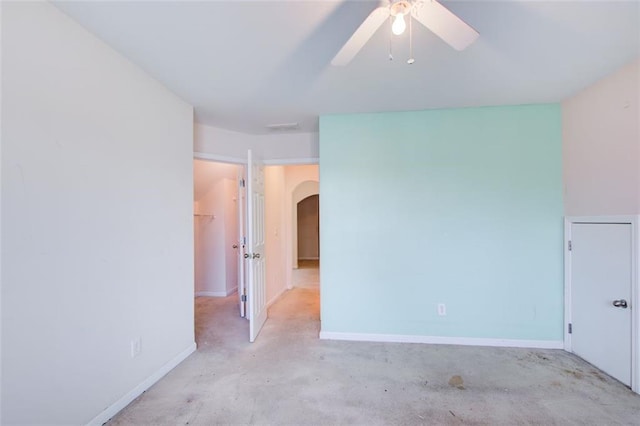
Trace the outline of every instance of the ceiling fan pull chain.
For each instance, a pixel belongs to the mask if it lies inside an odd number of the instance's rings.
[[[409,46],[410,50],[409,55],[410,56],[408,60],[407,61],[408,64],[412,65],[415,61],[413,54],[412,33],[412,21],[413,21],[411,13],[408,14],[409,18]]]
[[[389,17],[389,21],[390,25],[389,26],[390,30],[389,35],[389,60],[391,61],[393,60],[392,49],[392,38],[393,40],[392,23],[393,19],[390,15]]]

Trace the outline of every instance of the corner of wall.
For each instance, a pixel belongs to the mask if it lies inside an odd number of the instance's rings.
[[[563,185],[565,198],[565,214],[569,216],[640,214],[640,100],[640,59],[630,63],[562,102]]]
[[[197,348],[197,344],[194,342],[148,377],[87,423],[88,426],[101,426],[108,422],[113,417],[167,374],[182,362],[188,358]]]

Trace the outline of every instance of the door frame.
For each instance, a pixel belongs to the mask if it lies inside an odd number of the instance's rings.
[[[640,262],[640,226],[640,215],[611,215],[607,216],[566,216],[564,220],[564,269],[565,273],[564,280],[564,350],[572,353],[571,335],[567,326],[572,322],[571,307],[571,286],[572,282],[571,265],[571,252],[569,248],[569,243],[572,239],[571,230],[573,224],[630,224],[632,236],[631,249],[632,274],[631,282],[631,387],[634,392],[640,393],[640,341],[638,334],[640,323],[640,295],[638,285],[638,266]]]
[[[237,194],[238,216],[238,247],[236,252],[238,259],[238,267],[237,291],[239,306],[239,312],[241,317],[247,317],[246,303],[242,302],[242,295],[246,293],[246,267],[244,258],[246,237],[244,231],[246,227],[246,207],[243,202],[241,195],[244,191],[244,188],[240,188],[240,180],[246,181],[247,158],[238,158],[200,152],[194,151],[193,156],[193,160],[197,160],[216,163],[229,164],[238,166],[238,174],[237,178],[238,190]]]

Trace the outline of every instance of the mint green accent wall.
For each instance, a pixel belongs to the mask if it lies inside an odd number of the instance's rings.
[[[561,163],[561,121],[559,104],[407,112],[324,116],[320,120],[321,297],[322,331],[333,332],[545,340],[563,340],[563,217]],[[437,316],[437,303],[446,303],[447,316]]]

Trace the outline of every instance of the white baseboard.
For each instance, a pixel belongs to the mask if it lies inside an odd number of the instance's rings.
[[[225,292],[221,291],[219,292],[203,291],[199,292],[195,292],[195,297],[227,297],[237,292],[237,287],[235,287]]]
[[[202,292],[197,292],[195,293],[195,297],[227,297],[227,296],[226,292],[220,292],[204,291],[200,291]]]
[[[88,425],[94,425],[99,426],[105,423],[123,409],[130,403],[163,377],[169,372],[183,361],[196,350],[196,343],[194,342],[182,352],[165,364],[158,370],[126,394],[113,404],[107,408],[88,423]]]
[[[370,334],[356,333],[328,332],[320,331],[319,338],[325,340],[336,340],[359,341],[375,342],[406,343],[443,344],[453,345],[476,346],[509,347],[525,348],[548,349],[563,349],[563,341],[531,340],[484,338],[450,337],[407,335]]]

